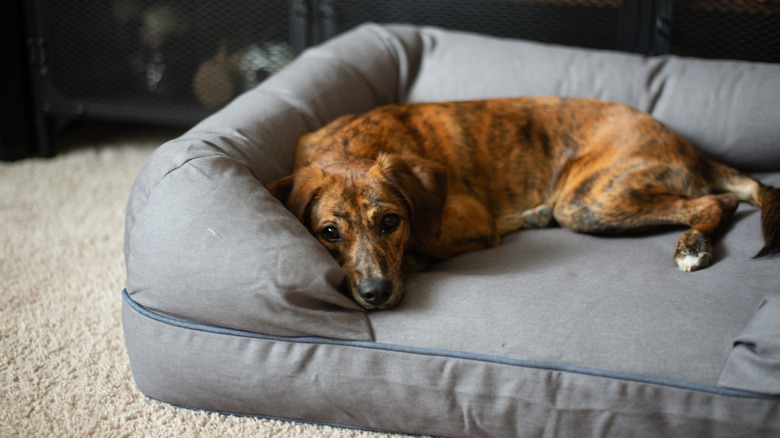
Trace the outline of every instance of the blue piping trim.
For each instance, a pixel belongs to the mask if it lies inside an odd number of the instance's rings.
[[[542,370],[572,373],[590,376],[671,387],[726,396],[780,400],[780,396],[674,380],[654,377],[547,362],[520,360],[487,355],[446,350],[440,350],[364,341],[353,341],[311,336],[303,337],[288,337],[263,334],[196,323],[180,320],[151,311],[132,300],[125,289],[122,293],[123,300],[134,310],[143,316],[168,325],[191,330],[224,335],[295,343],[332,345],[440,357],[469,360]]]

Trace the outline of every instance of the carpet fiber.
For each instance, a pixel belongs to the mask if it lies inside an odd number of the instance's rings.
[[[64,151],[52,159],[30,159],[12,163],[0,163],[0,356],[0,437],[21,436],[91,436],[292,437],[388,437],[392,435],[273,420],[231,416],[181,409],[145,398],[133,384],[121,329],[120,294],[126,279],[123,254],[123,226],[125,207],[133,180],[156,146],[177,134],[170,131],[119,127],[90,127],[67,136]]]

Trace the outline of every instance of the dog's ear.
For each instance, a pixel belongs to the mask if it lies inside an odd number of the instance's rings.
[[[381,154],[377,159],[378,165],[390,184],[396,189],[407,203],[409,209],[412,234],[418,244],[422,246],[434,246],[438,241],[441,232],[443,216],[447,195],[447,172],[445,167],[433,161],[418,158],[402,157],[390,154]]]
[[[276,198],[283,204],[286,205],[287,200],[294,185],[295,181],[295,174],[293,174],[272,182],[266,185],[265,188]]]
[[[290,210],[304,225],[309,226],[311,209],[310,206],[311,202],[324,185],[326,176],[320,168],[305,167],[293,174],[271,183],[266,186],[267,190]]]

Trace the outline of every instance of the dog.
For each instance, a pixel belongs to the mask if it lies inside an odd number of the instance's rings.
[[[428,261],[497,246],[502,235],[522,228],[541,228],[555,223],[572,231],[602,235],[637,232],[669,224],[689,227],[677,242],[673,260],[682,271],[694,271],[712,264],[712,241],[724,233],[740,200],[760,207],[764,245],[756,257],[780,254],[780,189],[764,185],[734,169],[712,161],[652,116],[624,104],[589,99],[549,97],[530,97],[459,102],[396,104],[380,107],[361,115],[342,116],[317,131],[303,135],[296,146],[294,174],[268,184],[266,188],[296,216],[337,260],[346,272],[348,294],[365,309],[387,309],[397,304],[404,295],[403,273],[422,269]]]

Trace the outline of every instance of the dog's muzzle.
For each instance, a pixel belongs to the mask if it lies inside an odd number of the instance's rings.
[[[371,306],[380,307],[386,303],[391,297],[393,289],[393,285],[391,281],[383,278],[371,278],[361,282],[358,287],[358,293],[362,301]]]

